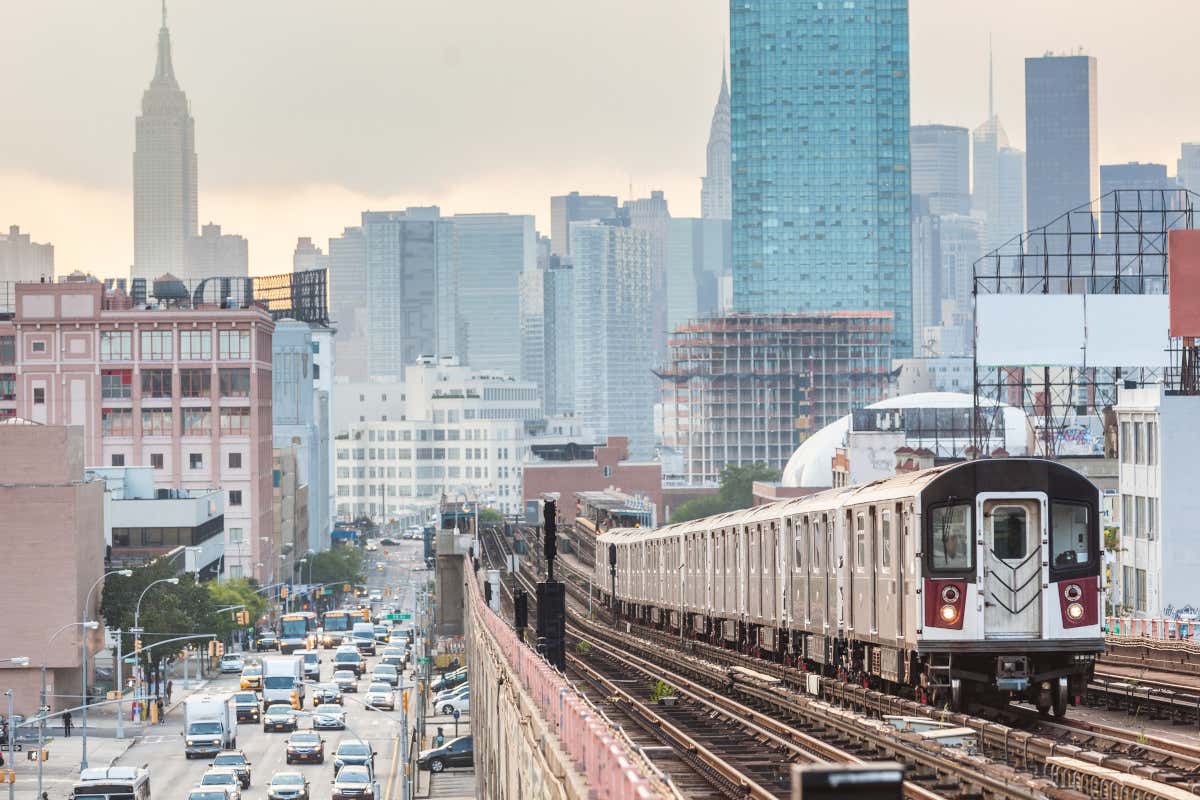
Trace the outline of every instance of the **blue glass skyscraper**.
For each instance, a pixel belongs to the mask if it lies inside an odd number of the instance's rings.
[[[909,49],[907,0],[730,0],[732,85],[733,275],[734,307],[746,312],[866,310],[894,311],[895,356],[911,354],[911,257],[909,147]]]

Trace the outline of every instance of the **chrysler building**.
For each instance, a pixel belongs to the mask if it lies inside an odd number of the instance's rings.
[[[707,164],[706,175],[702,178],[701,217],[707,218],[732,219],[731,148],[731,121],[730,96],[725,69],[723,64],[719,97],[713,113],[707,150]]]

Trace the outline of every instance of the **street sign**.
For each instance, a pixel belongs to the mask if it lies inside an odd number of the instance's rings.
[[[459,709],[453,709],[452,713],[453,717],[456,722],[460,719],[461,713]]]
[[[418,663],[425,664],[431,663],[430,662],[430,658],[428,657],[423,657],[418,659]]]
[[[325,595],[332,595],[333,591],[332,587],[325,587],[322,592]]]

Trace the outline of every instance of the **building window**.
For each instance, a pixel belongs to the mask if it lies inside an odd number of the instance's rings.
[[[1144,464],[1145,450],[1144,425],[1142,422],[1134,422],[1134,455],[1132,463],[1139,464]]]
[[[140,356],[142,360],[171,360],[173,356],[172,331],[144,330],[140,332]]]
[[[228,455],[228,465],[230,469],[242,469],[242,452],[230,452]]]
[[[160,470],[164,468],[164,455],[161,453],[150,453],[150,463],[153,469]]]
[[[1156,465],[1158,456],[1157,451],[1157,423],[1153,422],[1146,422],[1146,429],[1147,465]]]
[[[243,577],[243,567],[239,564],[230,564],[228,570],[229,577],[235,579]]]
[[[101,333],[99,354],[102,361],[125,361],[132,360],[132,331],[103,331]]]
[[[1136,610],[1142,612],[1147,611],[1147,571],[1142,569],[1136,569]]]
[[[1148,530],[1146,504],[1146,498],[1139,496],[1135,498],[1136,518],[1137,522],[1136,533],[1137,538],[1147,538]]]
[[[169,409],[143,409],[141,415],[143,436],[164,436],[168,437],[174,435],[173,420],[173,411]]]
[[[123,467],[125,464],[125,458],[123,454],[112,454],[111,459],[111,466],[116,467]]]
[[[132,409],[101,409],[102,436],[132,436]]]
[[[33,390],[33,403],[36,405],[40,405],[45,403],[45,387],[35,387]]]
[[[172,398],[172,372],[168,369],[149,369],[141,371],[141,388],[143,398],[157,399]]]
[[[207,408],[182,408],[183,421],[182,436],[197,436],[210,435],[212,431],[211,426],[211,409]]]
[[[1136,585],[1135,568],[1130,566],[1123,566],[1122,596],[1123,602],[1127,607],[1132,608],[1135,602],[1135,591]]]
[[[1146,500],[1146,514],[1144,526],[1147,539],[1155,539],[1155,531],[1157,512],[1157,499],[1149,496]]]
[[[223,360],[245,360],[250,358],[250,332],[245,330],[219,330],[218,335],[218,359]]]
[[[242,506],[242,490],[230,490],[229,495],[229,500],[230,506]]]
[[[0,336],[0,365],[9,366],[15,365],[16,358],[15,357],[16,350],[15,341],[15,336]]]
[[[190,469],[197,470],[204,468],[203,457],[203,453],[189,453],[189,465]]]
[[[220,396],[227,398],[248,398],[250,394],[250,370],[245,368],[237,369],[223,369],[219,369],[219,380]]]
[[[280,469],[273,469],[272,474],[272,480],[274,488],[280,488],[282,473]]]
[[[0,374],[0,401],[12,401],[16,399],[16,379],[14,374]]]
[[[314,381],[315,381],[320,379],[320,365],[315,363],[313,365],[313,377]]]
[[[239,544],[243,543],[243,528],[230,528],[228,533],[229,535],[229,544]]]
[[[131,398],[132,370],[102,370],[101,377],[102,399],[127,399]]]
[[[180,331],[180,360],[212,360],[212,338],[211,331],[202,331],[193,330],[189,331]]]
[[[207,369],[180,369],[181,397],[188,398],[209,398],[211,394],[211,371]]]
[[[1120,428],[1119,454],[1121,463],[1132,463],[1132,443],[1130,433],[1130,422],[1126,421],[1121,421]]]
[[[46,353],[46,340],[34,340],[31,344],[31,349],[33,353]]]
[[[220,427],[222,434],[237,435],[245,435],[250,433],[250,408],[220,408]]]

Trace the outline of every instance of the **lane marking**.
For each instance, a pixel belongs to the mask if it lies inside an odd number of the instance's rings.
[[[401,752],[401,737],[396,735],[393,746],[394,751],[387,788],[384,794],[384,800],[392,800],[397,775],[396,770],[397,763]],[[403,733],[407,737],[407,730]],[[407,763],[404,767],[407,768]]]

